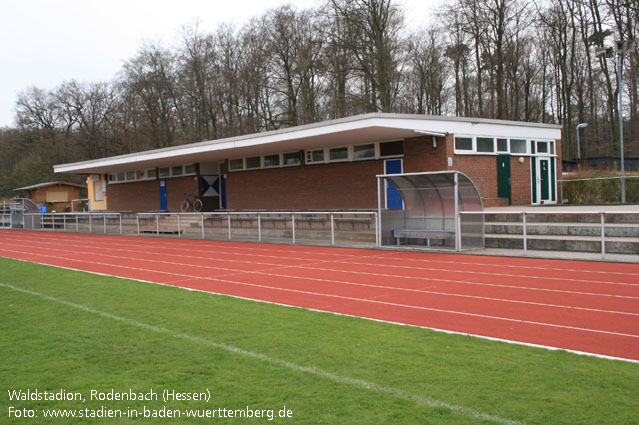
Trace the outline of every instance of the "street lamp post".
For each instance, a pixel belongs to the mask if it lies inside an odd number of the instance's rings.
[[[581,156],[580,141],[579,130],[588,126],[588,123],[581,123],[576,126],[577,146],[577,161],[579,165],[581,162]]]

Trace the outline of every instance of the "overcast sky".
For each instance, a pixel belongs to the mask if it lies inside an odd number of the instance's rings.
[[[112,80],[121,68],[124,61],[133,57],[144,41],[160,41],[170,46],[177,40],[180,28],[198,21],[203,31],[213,31],[220,23],[231,23],[240,26],[252,17],[261,15],[268,9],[289,3],[300,9],[310,8],[318,4],[317,0],[91,0],[0,0],[0,127],[15,126],[15,104],[18,93],[31,86],[52,90],[64,81],[75,80],[86,82]],[[404,8],[408,24],[415,28],[427,22],[429,11],[440,0],[397,0]]]

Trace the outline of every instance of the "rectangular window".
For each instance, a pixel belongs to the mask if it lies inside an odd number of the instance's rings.
[[[95,184],[94,185],[94,201],[98,202],[104,200],[104,193],[102,189],[102,184],[97,183]]]
[[[286,166],[291,166],[298,165],[300,164],[300,160],[299,153],[297,152],[293,152],[291,153],[284,153],[283,156],[283,165]]]
[[[147,178],[151,179],[155,179],[156,177],[156,169],[150,169],[146,171]]]
[[[232,171],[236,171],[241,170],[244,168],[243,163],[243,159],[239,158],[241,159],[231,159],[229,162],[229,170]]]
[[[92,179],[95,183],[95,181],[99,181],[100,179],[100,174],[96,174],[92,175]]]
[[[196,174],[196,169],[195,164],[184,165],[184,174],[187,175],[192,175]]]
[[[500,152],[508,152],[508,140],[506,139],[497,139],[497,150]]]
[[[531,140],[530,142],[531,150],[531,154],[535,154],[536,152],[536,144],[534,140]]]
[[[472,138],[462,137],[456,137],[454,142],[455,146],[455,150],[470,151],[474,150],[473,149],[473,140]]]
[[[109,178],[109,182],[115,182],[117,181],[117,177],[116,174],[112,174],[114,173],[110,174],[109,173],[108,180]]]
[[[324,160],[324,150],[314,150],[316,151],[312,151],[312,162],[323,162]]]
[[[179,176],[183,175],[183,166],[175,166],[171,167],[171,176]]]
[[[526,144],[526,140],[520,139],[510,139],[510,152],[513,153],[527,153]]]
[[[478,137],[477,140],[477,152],[487,152],[485,153],[494,152],[495,150],[494,143],[494,139],[490,138]]]
[[[550,147],[550,154],[555,154],[555,142],[548,142]]]
[[[120,182],[126,181],[125,180],[125,174],[124,172],[121,172],[117,173],[117,181]]]
[[[135,172],[135,179],[138,180],[145,179],[145,171],[142,170],[142,171],[139,170]]]
[[[168,167],[164,167],[159,169],[159,176],[162,178],[171,176],[170,175],[170,170]]]
[[[548,153],[548,146],[547,142],[537,142],[537,152],[540,153]]]
[[[276,155],[265,155],[264,158],[264,166],[265,168],[270,167],[279,167],[280,163],[280,158],[279,154],[274,154]]]
[[[380,143],[380,156],[383,157],[401,155],[403,155],[403,141],[395,141],[393,142],[388,142]]]
[[[247,157],[246,160],[246,169],[257,169],[261,167],[261,158],[258,156],[254,157]]]
[[[367,144],[363,145],[354,146],[353,159],[375,158],[375,144]]]
[[[329,150],[329,160],[333,161],[346,160],[348,159],[348,149],[347,147],[343,147],[341,148],[333,148]]]

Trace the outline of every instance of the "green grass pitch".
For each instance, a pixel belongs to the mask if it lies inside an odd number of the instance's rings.
[[[591,357],[361,319],[243,300],[123,279],[89,274],[0,258],[0,423],[87,424],[91,423],[144,424],[184,423],[375,424],[639,424],[639,364]],[[108,400],[111,389],[114,394],[156,394],[158,400]],[[209,394],[204,400],[162,400],[165,389],[186,398]],[[16,400],[16,391],[39,391],[40,400]],[[80,419],[44,418],[53,411],[85,415]],[[62,398],[79,394],[82,399],[44,400],[44,391]],[[215,415],[211,418],[187,418],[188,414]],[[120,417],[98,417],[119,412]],[[34,413],[38,418],[23,418]]]

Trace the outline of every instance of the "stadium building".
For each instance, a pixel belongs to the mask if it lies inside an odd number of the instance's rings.
[[[377,209],[377,175],[388,174],[455,170],[465,173],[478,187],[484,206],[552,204],[558,202],[557,178],[561,173],[561,126],[556,125],[472,118],[374,113],[277,130],[55,166],[54,172],[86,174],[91,211],[179,211],[182,201],[188,197],[201,197],[205,211],[221,210]],[[391,184],[384,188],[384,208],[402,209],[402,199]]]

